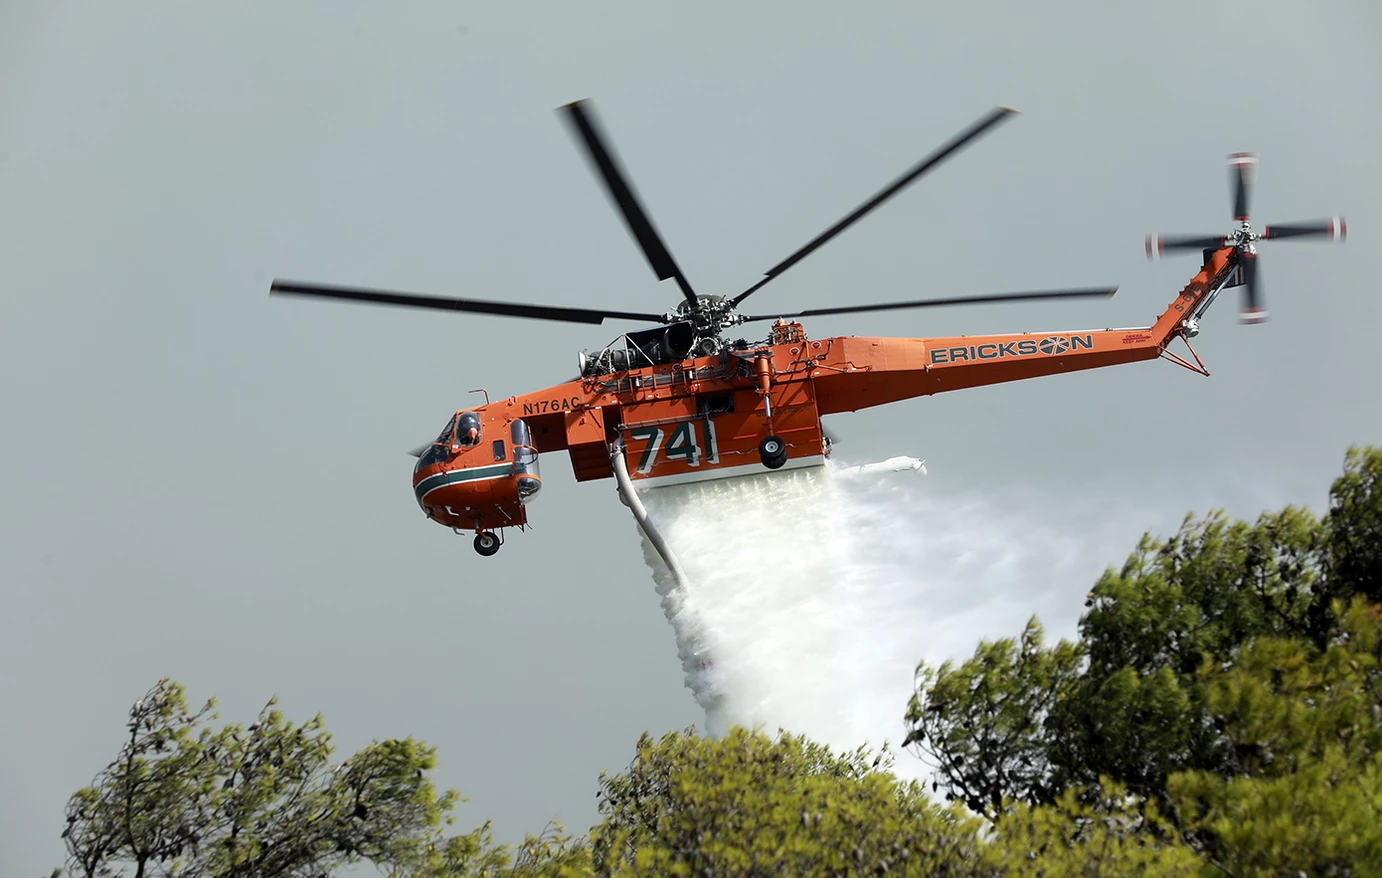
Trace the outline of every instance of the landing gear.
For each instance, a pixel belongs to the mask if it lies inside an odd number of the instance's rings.
[[[474,540],[473,545],[476,552],[482,556],[492,556],[499,550],[501,543],[498,537],[492,531],[484,531],[477,534]]]
[[[778,436],[768,436],[760,442],[759,448],[760,458],[764,466],[770,469],[777,469],[783,466],[787,459],[787,451],[785,443]]]

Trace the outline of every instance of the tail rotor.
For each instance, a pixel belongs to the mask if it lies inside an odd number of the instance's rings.
[[[1233,247],[1240,285],[1243,289],[1239,318],[1245,324],[1263,323],[1268,319],[1258,267],[1256,241],[1297,237],[1322,237],[1341,242],[1346,238],[1346,224],[1342,217],[1298,223],[1265,226],[1260,234],[1251,231],[1250,202],[1258,160],[1254,153],[1235,153],[1227,156],[1233,200],[1233,220],[1240,225],[1230,235],[1204,236],[1149,234],[1146,239],[1147,258],[1154,260],[1169,252],[1212,249],[1228,246]]]

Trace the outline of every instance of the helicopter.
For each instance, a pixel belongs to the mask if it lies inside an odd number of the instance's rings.
[[[412,479],[415,499],[425,517],[462,535],[474,533],[473,548],[484,557],[499,551],[507,528],[528,529],[528,507],[541,493],[540,455],[565,451],[577,482],[613,477],[617,465],[634,485],[649,487],[824,465],[833,445],[821,417],[949,391],[1147,360],[1166,359],[1204,376],[1210,375],[1188,341],[1199,334],[1199,321],[1224,289],[1242,287],[1240,321],[1258,324],[1267,318],[1257,267],[1257,241],[1293,237],[1345,238],[1343,217],[1252,230],[1247,205],[1258,158],[1246,152],[1229,156],[1236,228],[1228,235],[1147,235],[1146,254],[1151,260],[1176,251],[1201,250],[1201,268],[1151,326],[932,338],[855,337],[809,338],[798,318],[928,307],[1071,298],[1108,298],[1119,288],[1107,287],[975,295],[752,314],[739,310],[746,299],[930,170],[972,143],[1017,111],[997,106],[733,297],[696,293],[649,218],[587,100],[558,107],[659,282],[674,279],[683,299],[663,313],[537,305],[275,280],[269,294],[597,325],[612,319],[653,325],[623,333],[597,352],[580,351],[577,377],[551,387],[497,400],[455,411],[435,440],[409,452],[417,458]],[[773,321],[762,339],[731,338],[731,329],[757,321]],[[1194,361],[1167,350],[1179,337]]]

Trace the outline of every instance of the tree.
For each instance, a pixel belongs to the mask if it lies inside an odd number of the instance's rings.
[[[1344,475],[1334,483],[1330,497],[1330,510],[1326,517],[1327,528],[1324,541],[1325,567],[1328,573],[1327,593],[1330,600],[1358,595],[1371,604],[1382,603],[1382,502],[1382,453],[1375,449],[1350,448],[1346,458]],[[1328,612],[1328,604],[1321,602],[1312,613],[1312,633],[1317,644],[1323,647],[1328,637],[1333,620]]]
[[[324,876],[350,861],[371,860],[391,878],[585,878],[596,875],[947,875],[979,878],[1040,874],[1052,864],[1076,874],[1134,870],[1151,875],[1187,875],[1201,863],[1192,851],[1159,829],[1155,818],[1134,811],[1116,788],[1091,805],[1064,798],[1054,805],[1019,810],[991,840],[983,837],[980,822],[958,808],[935,806],[916,782],[898,782],[889,750],[839,753],[803,737],[782,734],[777,740],[738,727],[722,739],[702,739],[689,730],[655,741],[645,734],[627,771],[599,778],[602,821],[584,838],[568,837],[557,824],[513,847],[494,844],[488,823],[465,835],[444,837],[439,830],[455,794],[436,795],[424,778],[432,763],[430,750],[406,741],[371,745],[337,766],[328,766],[330,745],[319,718],[295,728],[268,706],[250,728],[197,729],[213,704],[189,714],[179,686],[164,680],[131,710],[131,739],[94,784],[73,796],[67,833],[73,875]]]
[[[957,799],[977,813],[993,816],[1009,801],[1053,802],[1058,791],[1049,764],[1046,722],[1071,689],[1079,671],[1082,652],[1064,640],[1053,649],[1043,649],[1043,630],[1034,617],[1019,640],[1005,639],[980,645],[971,660],[958,667],[948,661],[937,668],[922,665],[918,670],[918,690],[927,696],[924,704],[915,698],[907,717],[912,726],[902,746],[921,741],[925,748],[923,757],[941,772],[947,783],[947,799]]]
[[[453,791],[438,795],[426,776],[435,764],[434,751],[410,739],[377,741],[337,765],[329,764],[332,748],[319,716],[297,727],[285,720],[272,699],[248,729],[231,724],[215,732],[199,725],[210,718],[214,699],[192,714],[180,685],[164,679],[129,711],[128,737],[118,756],[88,786],[70,797],[65,832],[69,873],[86,878],[128,872],[138,878],[159,875],[269,878],[325,873],[340,865],[364,859],[383,864],[415,861],[440,843],[437,828],[457,799]]]
[[[1011,876],[1141,875],[1162,877],[1203,875],[1208,871],[1204,860],[1179,838],[1175,825],[1161,816],[1154,803],[1141,802],[1116,783],[1102,782],[1094,795],[1077,795],[1074,790],[1063,791],[1051,805],[1034,806],[1019,803],[994,826],[991,841],[981,850],[976,875]]]
[[[538,835],[529,834],[521,844],[512,847],[494,843],[489,822],[465,836],[450,837],[416,851],[414,855],[399,862],[389,872],[389,878],[584,878],[593,874],[591,852],[587,839],[567,835],[560,824],[554,821]]]
[[[1382,830],[1376,818],[1382,811],[1382,619],[1365,598],[1355,597],[1346,608],[1337,601],[1334,607],[1338,636],[1322,651],[1303,638],[1264,637],[1247,646],[1232,669],[1208,674],[1207,703],[1214,714],[1224,718],[1224,733],[1245,762],[1231,775],[1199,770],[1172,775],[1167,786],[1184,831],[1232,875],[1278,873],[1284,866],[1318,875],[1349,874],[1367,864],[1382,864]]]
[[[1232,874],[1280,867],[1328,869],[1378,855],[1382,832],[1355,813],[1374,814],[1379,802],[1378,724],[1382,721],[1382,687],[1375,671],[1382,579],[1382,449],[1350,449],[1323,519],[1295,507],[1261,515],[1254,523],[1230,521],[1218,511],[1199,521],[1188,517],[1175,537],[1162,542],[1146,535],[1121,569],[1107,571],[1090,593],[1077,642],[1044,646],[1036,619],[1020,639],[983,643],[966,662],[919,666],[916,690],[907,708],[907,742],[934,764],[947,793],[1003,825],[1010,817],[1067,800],[1087,805],[1100,799],[1106,780],[1126,790],[1142,812],[1164,811],[1188,844]]]
[[[892,758],[883,750],[872,757],[863,749],[841,755],[799,736],[782,734],[778,740],[737,727],[720,739],[700,738],[689,730],[655,740],[644,734],[628,772],[601,779],[600,806],[605,819],[591,833],[597,874],[628,875],[660,874],[734,876],[865,874],[930,875],[960,872],[975,857],[977,823],[954,809],[942,810],[927,800],[919,784],[899,782],[888,770]]]
[[[1375,537],[1382,532],[1382,449],[1351,450],[1331,492],[1331,512],[1322,520],[1296,506],[1260,516],[1255,523],[1231,521],[1217,511],[1198,521],[1188,516],[1177,535],[1163,542],[1146,535],[1120,570],[1107,570],[1090,593],[1077,642],[1042,646],[1040,625],[1031,624],[1020,645],[1008,640],[982,644],[970,661],[918,667],[918,685],[907,711],[908,742],[935,765],[949,792],[975,810],[995,816],[1002,801],[1049,803],[1065,787],[1095,785],[1106,774],[1139,795],[1164,798],[1166,779],[1177,770],[1235,771],[1244,757],[1222,733],[1222,722],[1207,705],[1200,670],[1206,664],[1230,665],[1241,648],[1256,637],[1304,637],[1321,649],[1338,628],[1330,607],[1335,599],[1369,591],[1382,583]],[[982,729],[966,739],[966,728]]]
[[[1090,803],[1065,794],[1050,806],[1020,807],[988,835],[980,822],[955,805],[943,809],[929,800],[918,783],[902,783],[890,772],[893,762],[886,748],[872,757],[865,748],[840,754],[802,737],[782,733],[775,739],[737,727],[721,740],[702,739],[688,731],[654,740],[645,735],[627,772],[601,779],[602,823],[593,830],[593,874],[719,876],[837,875],[968,876],[1142,874],[1154,876],[1202,875],[1204,862],[1154,809],[1142,808],[1114,784],[1105,785]]]

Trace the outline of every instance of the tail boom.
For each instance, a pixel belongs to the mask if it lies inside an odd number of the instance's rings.
[[[831,360],[836,368],[815,373],[818,406],[821,415],[856,410],[935,393],[1161,358],[1168,344],[1178,336],[1193,336],[1196,331],[1193,320],[1202,314],[1219,290],[1227,285],[1235,267],[1232,246],[1207,252],[1204,266],[1151,327],[914,339],[844,337],[832,340]]]

